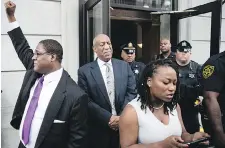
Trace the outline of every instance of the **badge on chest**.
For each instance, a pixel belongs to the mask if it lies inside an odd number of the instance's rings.
[[[195,78],[195,74],[189,74],[189,78]]]
[[[138,68],[137,70],[136,68],[134,71],[135,74],[138,74],[139,72]]]
[[[179,77],[182,78],[191,78],[191,79],[195,78],[195,74],[191,73],[187,73],[185,74],[179,73]]]

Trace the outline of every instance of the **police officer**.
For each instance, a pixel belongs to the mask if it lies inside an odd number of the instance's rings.
[[[201,83],[203,87],[204,100],[206,105],[206,109],[208,113],[208,116],[210,121],[212,133],[210,133],[212,136],[215,145],[218,147],[224,148],[225,146],[225,51],[224,51],[219,54],[213,56],[208,59],[203,66],[201,73],[202,77]]]
[[[175,53],[171,51],[171,44],[169,39],[162,39],[160,42],[160,50],[161,54],[157,55],[156,55],[155,59],[163,59],[168,58],[175,59]]]
[[[181,110],[183,120],[185,128],[186,128],[187,132],[192,133],[198,132],[200,127],[199,123],[198,114],[199,113],[198,108],[195,103],[201,92],[199,80],[199,75],[201,68],[199,64],[195,62],[190,60],[191,56],[191,49],[192,47],[189,42],[188,42],[184,40],[180,42],[177,46],[176,58],[175,60],[178,66],[179,75],[180,87],[180,99],[179,103]]]
[[[135,59],[136,55],[135,53],[135,49],[136,49],[131,42],[130,43],[122,45],[121,48],[122,49],[121,56],[124,61],[128,62],[131,67],[132,70],[135,75],[136,80],[136,84],[138,84],[138,80],[140,76],[140,74],[144,68],[145,66],[145,64],[140,62],[136,62]]]

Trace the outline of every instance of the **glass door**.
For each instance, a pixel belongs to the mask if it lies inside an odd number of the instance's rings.
[[[169,11],[155,12],[151,12],[151,15],[161,15],[166,14],[170,15],[170,40],[172,45],[176,45],[178,41],[178,24],[179,20],[186,18],[195,16],[206,13],[211,12],[211,30],[210,49],[210,56],[214,55],[219,53],[220,45],[221,30],[222,6],[224,3],[224,1],[220,0],[214,0],[214,1],[201,5],[191,8],[181,11]]]
[[[87,63],[92,61],[96,59],[96,55],[93,52],[92,45],[93,47],[93,40],[95,36],[102,33],[107,35],[110,36],[110,18],[109,20],[110,14],[109,8],[110,3],[109,0],[89,0],[83,5],[85,5],[84,8],[84,22],[85,36],[84,45],[87,52]]]

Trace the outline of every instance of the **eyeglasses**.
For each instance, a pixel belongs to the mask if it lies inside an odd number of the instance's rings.
[[[35,51],[34,56],[40,57],[39,56],[47,54],[50,55],[52,54],[47,52],[42,53],[38,53],[36,52]]]

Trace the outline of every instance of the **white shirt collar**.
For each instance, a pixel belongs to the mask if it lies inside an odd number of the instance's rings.
[[[107,62],[105,62],[98,58],[97,61],[97,62],[99,66],[100,67],[101,67],[106,63],[107,63],[112,66],[112,62],[111,59]]]
[[[49,75],[44,76],[44,82],[49,83],[53,81],[58,80],[61,78],[63,70],[62,66],[61,68],[55,71],[48,74]]]

